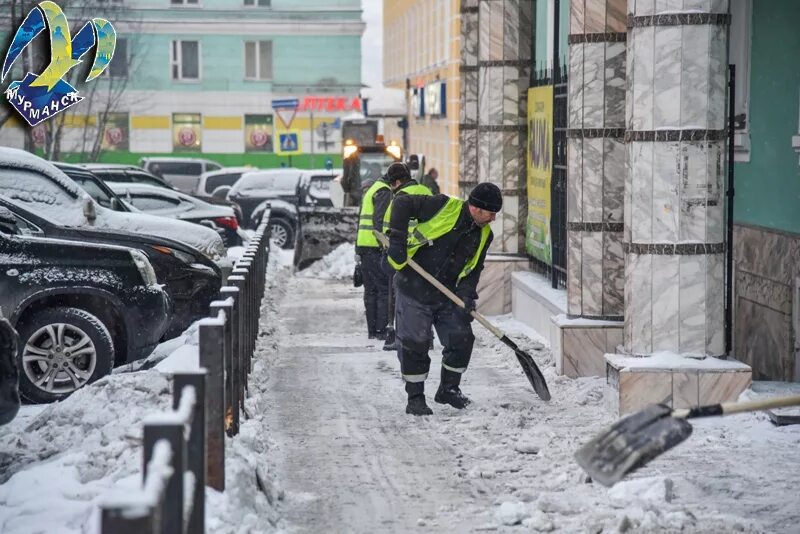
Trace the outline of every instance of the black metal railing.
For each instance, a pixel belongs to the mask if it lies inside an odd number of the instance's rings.
[[[530,257],[532,269],[550,278],[554,288],[566,288],[567,208],[567,148],[568,70],[566,65],[559,65],[554,69],[542,69],[534,71],[531,80],[531,86],[536,87],[552,85],[554,89],[553,104],[553,160],[551,181],[550,224],[551,250],[552,266],[534,257]]]
[[[199,371],[187,373],[176,373],[173,377],[173,410],[162,414],[156,414],[145,419],[143,437],[143,481],[139,491],[120,495],[107,495],[101,505],[101,534],[196,534],[205,532],[205,485],[220,491],[225,489],[225,435],[234,436],[238,433],[259,326],[260,304],[265,292],[269,244],[268,224],[264,222],[259,227],[232,271],[220,293],[220,299],[210,303],[210,317],[199,322]]]

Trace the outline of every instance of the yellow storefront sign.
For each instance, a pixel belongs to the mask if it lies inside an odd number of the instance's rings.
[[[553,153],[553,86],[542,86],[528,89],[527,183],[528,199],[528,217],[526,227],[526,250],[532,256],[547,264],[552,265],[551,237],[550,230],[551,206],[551,188]]]

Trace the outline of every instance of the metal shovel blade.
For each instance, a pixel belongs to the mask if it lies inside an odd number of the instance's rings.
[[[687,439],[692,434],[692,427],[684,418],[671,417],[672,411],[667,405],[652,405],[641,411],[628,416],[616,422],[606,431],[600,434],[580,448],[575,454],[576,461],[595,481],[609,487],[624,478],[626,474],[632,472]]]
[[[522,368],[524,373],[531,384],[534,390],[541,399],[545,401],[551,400],[550,392],[544,377],[539,368],[531,356],[527,353],[519,348],[514,342],[504,335],[500,340],[514,350],[516,356]]]

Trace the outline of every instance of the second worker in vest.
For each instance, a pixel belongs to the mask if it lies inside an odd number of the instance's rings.
[[[442,195],[430,196],[404,195],[394,198],[391,217],[388,261],[398,272],[394,280],[397,292],[396,313],[396,334],[400,344],[399,353],[402,374],[408,398],[406,413],[417,415],[432,415],[424,397],[424,384],[430,369],[428,350],[433,325],[443,346],[441,380],[434,399],[437,403],[448,404],[461,410],[471,402],[460,390],[461,377],[468,367],[474,342],[469,311],[475,310],[476,289],[487,251],[493,237],[489,225],[502,207],[502,196],[498,187],[490,183],[481,183],[473,189],[467,201]],[[409,257],[463,300],[467,309],[460,309],[406,264]],[[418,221],[417,227],[409,232],[409,222],[412,218]]]

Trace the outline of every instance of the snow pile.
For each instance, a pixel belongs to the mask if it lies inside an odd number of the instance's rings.
[[[307,278],[334,279],[346,279],[352,277],[355,266],[355,246],[351,243],[343,243],[324,257],[317,261],[307,268],[297,274],[298,277]]]

